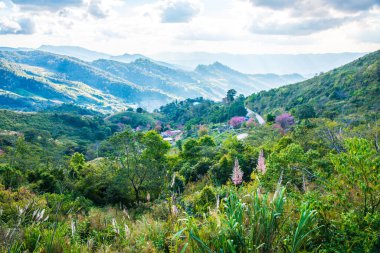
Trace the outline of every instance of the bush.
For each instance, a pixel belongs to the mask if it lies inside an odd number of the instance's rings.
[[[199,195],[196,196],[194,204],[195,208],[195,210],[199,213],[207,213],[209,209],[215,207],[216,202],[216,198],[215,189],[211,186],[205,186],[199,194]]]

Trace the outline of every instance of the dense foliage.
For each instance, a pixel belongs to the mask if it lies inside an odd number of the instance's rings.
[[[213,101],[204,99],[203,98],[189,99],[182,101],[177,101],[173,102],[161,107],[159,111],[165,116],[168,122],[177,126],[182,125],[191,126],[199,124],[218,123],[225,122],[235,116],[246,116],[247,111],[244,105],[245,98],[242,95],[226,103],[217,103]]]

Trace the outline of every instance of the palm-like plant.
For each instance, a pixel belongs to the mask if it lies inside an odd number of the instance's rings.
[[[297,227],[293,234],[293,237],[291,247],[289,251],[292,253],[294,253],[298,252],[303,245],[309,240],[310,236],[310,234],[314,232],[315,230],[319,229],[319,227],[313,228],[315,229],[310,229],[310,228],[315,222],[317,212],[315,210],[311,210],[307,207],[304,207],[301,212],[300,219],[299,219]]]

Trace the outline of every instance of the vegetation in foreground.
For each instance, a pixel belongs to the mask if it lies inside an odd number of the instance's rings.
[[[298,121],[284,130],[275,123],[244,128],[250,135],[241,142],[231,135],[221,142],[200,130],[201,137],[189,138],[172,147],[154,130],[137,132],[128,128],[107,138],[99,144],[97,158],[86,162],[85,155],[75,152],[71,155],[62,155],[59,144],[51,143],[47,145],[43,135],[27,140],[22,136],[7,137],[11,143],[1,157],[1,184],[0,195],[2,251],[17,252],[294,252],[377,252],[379,248],[380,159],[377,138],[379,132],[378,121],[354,126],[319,118]]]

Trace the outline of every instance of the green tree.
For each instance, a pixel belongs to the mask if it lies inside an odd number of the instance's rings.
[[[316,115],[314,108],[314,107],[308,104],[304,104],[304,105],[299,106],[296,111],[296,115],[297,115],[299,119],[305,119],[314,118]]]
[[[346,140],[344,144],[346,151],[338,154],[332,155],[331,160],[337,173],[338,180],[333,181],[339,182],[341,187],[337,189],[344,189],[344,193],[350,195],[349,198],[358,202],[364,217],[369,213],[374,214],[375,211],[379,210],[380,202],[380,157],[373,145],[368,140],[359,138],[352,138]]]
[[[301,190],[304,188],[305,181],[305,177],[311,173],[308,169],[308,157],[301,146],[295,143],[291,143],[284,147],[279,146],[280,149],[270,155],[268,161],[268,171],[271,176],[266,178],[276,181],[281,177],[284,183],[291,183],[296,186]]]
[[[233,102],[237,93],[237,91],[233,89],[231,89],[227,91],[227,97],[226,95],[227,101],[229,103]]]
[[[76,177],[74,178],[78,177],[85,166],[85,157],[83,154],[76,152],[71,156],[69,163],[70,172],[71,176]]]
[[[142,191],[151,192],[159,192],[164,181],[166,161],[166,155],[170,148],[170,144],[162,139],[162,137],[155,131],[150,131],[144,134],[139,132],[133,132],[130,128],[125,131],[114,135],[111,139],[111,144],[114,144],[115,151],[113,155],[116,159],[121,167],[125,172],[127,181],[132,186],[135,196],[135,201],[140,201],[140,196]]]

